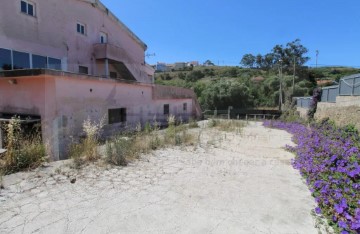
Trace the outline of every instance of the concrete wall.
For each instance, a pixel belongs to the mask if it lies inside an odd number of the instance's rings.
[[[170,113],[186,121],[190,116],[194,114],[194,109],[199,108],[196,106],[196,96],[191,90],[186,93],[186,89],[179,89],[177,92],[175,87],[170,87],[174,92],[173,96],[163,95],[154,95],[154,92],[160,92],[166,88],[164,85],[157,89],[155,85],[134,83],[126,83],[108,79],[94,78],[86,76],[72,75],[40,75],[40,76],[8,78],[0,78],[0,113],[37,115],[41,117],[43,139],[49,143],[49,151],[55,160],[66,158],[66,152],[70,143],[83,135],[82,126],[83,122],[88,118],[97,122],[104,117],[106,126],[103,133],[105,135],[109,135],[128,127],[134,127],[139,123],[143,124],[156,120],[160,122],[165,122],[167,117],[164,113],[164,104],[170,104]],[[113,109],[116,108],[126,108],[127,112],[127,121],[123,123],[109,124],[108,119],[108,109]],[[9,80],[16,79],[17,84],[10,84]],[[185,102],[187,107],[185,111],[182,109]]]
[[[78,73],[78,65],[87,66],[91,75],[102,75],[103,71],[96,72],[96,64],[93,53],[93,45],[100,42],[100,33],[106,33],[108,36],[108,43],[123,49],[128,53],[126,55],[131,62],[129,66],[139,74],[146,74],[147,70],[144,63],[144,52],[147,46],[141,41],[124,25],[120,22],[97,0],[92,1],[76,0],[30,0],[35,6],[35,17],[22,13],[20,9],[20,0],[2,0],[0,10],[0,47],[34,54],[62,59],[67,65],[67,71]],[[86,35],[81,35],[75,30],[78,22],[86,25]],[[150,83],[151,79],[146,75],[140,75],[134,74],[139,81],[143,82]]]
[[[301,118],[306,119],[308,118],[307,114],[309,110],[308,108],[297,107],[297,110]]]
[[[335,121],[338,125],[343,126],[349,124],[353,124],[360,130],[360,96],[338,96],[336,99],[336,103],[324,103],[322,102],[318,103],[317,110],[314,117],[318,120],[325,118],[329,118]]]

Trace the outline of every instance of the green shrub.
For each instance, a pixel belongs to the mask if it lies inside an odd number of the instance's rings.
[[[127,162],[126,158],[131,152],[132,144],[131,140],[127,139],[123,137],[117,137],[119,138],[115,138],[115,140],[106,143],[106,158],[108,163],[113,164],[117,166],[126,166]]]
[[[208,127],[211,128],[215,127],[219,124],[219,120],[211,119],[208,121]]]
[[[198,128],[199,126],[196,120],[195,120],[191,118],[190,118],[188,126],[190,127],[188,128]]]

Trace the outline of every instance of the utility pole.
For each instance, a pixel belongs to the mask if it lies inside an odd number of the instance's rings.
[[[318,62],[319,50],[316,50],[316,69],[318,66]]]
[[[282,95],[282,61],[280,58],[279,63],[280,63],[279,66],[279,79],[280,83],[279,94],[279,109],[281,112],[282,108],[282,98],[283,100]]]
[[[294,59],[293,63],[294,61],[293,73],[293,77],[292,92],[293,96],[294,96],[295,90],[295,82],[296,68],[296,58],[294,55]]]

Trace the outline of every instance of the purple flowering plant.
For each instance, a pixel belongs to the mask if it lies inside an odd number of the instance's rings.
[[[354,127],[350,126],[342,128],[336,127],[331,121],[325,120],[324,121],[306,126],[300,123],[289,123],[278,121],[265,121],[264,126],[286,130],[293,135],[293,140],[297,145],[293,147],[289,146],[285,147],[296,155],[292,163],[293,167],[299,170],[301,175],[306,179],[306,182],[317,204],[315,212],[324,216],[337,233],[349,233],[360,234],[360,135]]]

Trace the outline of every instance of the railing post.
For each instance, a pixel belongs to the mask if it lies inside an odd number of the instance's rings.
[[[356,78],[353,79],[352,92],[352,96],[356,95],[355,94],[355,82]]]
[[[231,107],[230,105],[228,108],[228,119],[230,119],[231,115],[230,117],[231,113],[231,109],[233,109],[232,105]]]

